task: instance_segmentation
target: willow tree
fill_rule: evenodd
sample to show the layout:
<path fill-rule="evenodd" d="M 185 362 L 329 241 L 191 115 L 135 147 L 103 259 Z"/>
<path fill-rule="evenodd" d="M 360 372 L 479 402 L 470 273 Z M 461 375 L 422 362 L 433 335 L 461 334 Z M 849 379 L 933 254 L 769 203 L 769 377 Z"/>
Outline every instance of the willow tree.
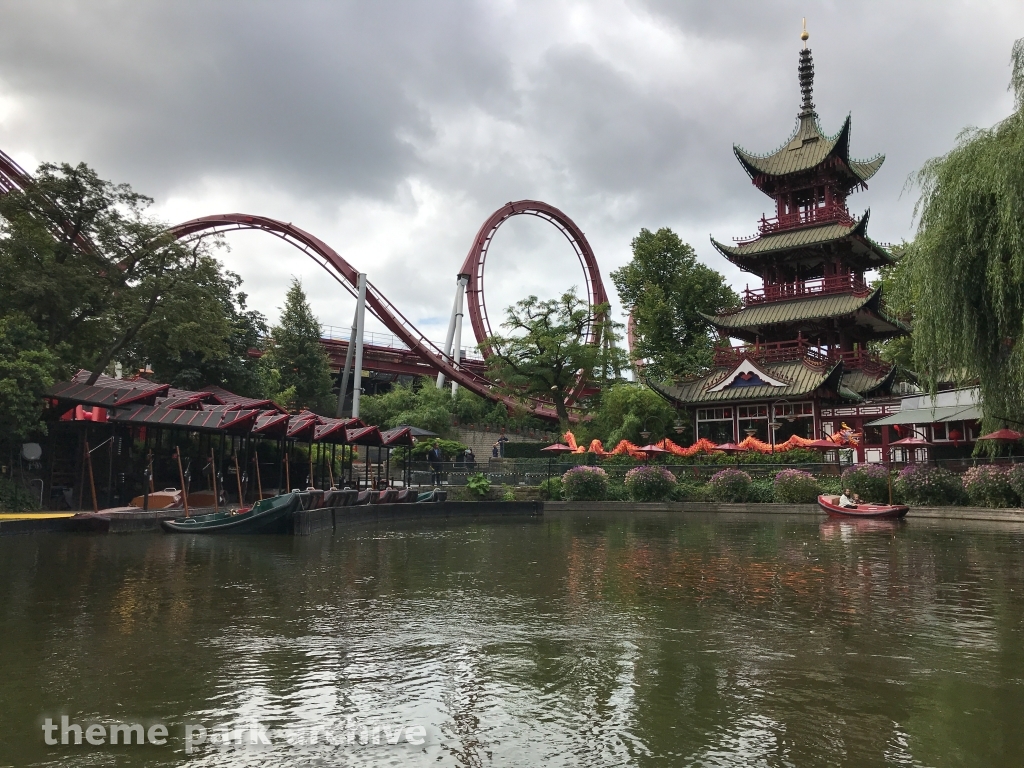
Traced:
<path fill-rule="evenodd" d="M 988 426 L 1005 419 L 1024 423 L 1024 38 L 1012 46 L 1010 90 L 1016 95 L 1014 113 L 990 129 L 966 128 L 949 154 L 927 161 L 916 177 L 922 194 L 914 211 L 918 218 L 918 233 L 907 254 L 911 288 L 915 300 L 914 357 L 916 366 L 934 392 L 940 380 L 979 381 Z"/>

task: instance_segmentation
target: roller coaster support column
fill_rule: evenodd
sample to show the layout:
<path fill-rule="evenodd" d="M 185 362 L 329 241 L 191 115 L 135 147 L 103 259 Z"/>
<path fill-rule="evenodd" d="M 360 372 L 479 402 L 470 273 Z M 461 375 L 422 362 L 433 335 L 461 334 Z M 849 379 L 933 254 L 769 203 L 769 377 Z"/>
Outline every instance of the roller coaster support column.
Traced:
<path fill-rule="evenodd" d="M 358 306 L 353 317 L 353 322 L 351 328 L 351 332 L 340 384 L 337 404 L 336 417 L 342 419 L 344 415 L 343 411 L 344 401 L 350 379 L 350 373 L 352 361 L 355 349 L 357 334 L 357 318 Z"/>
<path fill-rule="evenodd" d="M 453 342 L 452 352 L 453 366 L 459 368 L 461 360 L 461 339 L 463 320 L 463 307 L 465 292 L 465 287 L 468 282 L 468 276 L 463 275 L 459 277 L 459 287 L 456 300 L 457 308 L 455 331 Z M 458 392 L 458 381 L 452 381 L 451 386 L 451 391 L 453 396 Z"/>
<path fill-rule="evenodd" d="M 455 343 L 457 328 L 459 332 L 459 345 L 461 341 L 461 323 L 463 312 L 463 299 L 466 287 L 469 281 L 469 275 L 461 274 L 457 276 L 457 288 L 443 350 L 443 354 L 458 365 L 457 357 L 460 353 L 461 347 L 457 347 L 453 351 L 453 343 Z M 441 389 L 445 382 L 445 375 L 439 371 L 435 387 Z M 456 390 L 456 386 L 453 382 L 453 395 Z"/>
<path fill-rule="evenodd" d="M 353 384 L 353 395 L 352 418 L 359 418 L 360 412 L 360 399 L 362 387 L 363 344 L 365 325 L 365 313 L 367 282 L 365 273 L 358 273 L 357 290 L 358 294 L 356 312 L 355 356 L 353 372 L 354 379 Z"/>

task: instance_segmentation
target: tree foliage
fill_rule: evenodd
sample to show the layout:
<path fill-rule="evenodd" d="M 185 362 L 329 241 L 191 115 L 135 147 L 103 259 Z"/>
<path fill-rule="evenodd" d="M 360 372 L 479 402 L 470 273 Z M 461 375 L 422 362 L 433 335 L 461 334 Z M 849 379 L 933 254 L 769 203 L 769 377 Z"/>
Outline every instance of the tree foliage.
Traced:
<path fill-rule="evenodd" d="M 693 247 L 683 242 L 670 228 L 661 228 L 656 233 L 644 228 L 632 242 L 633 257 L 630 263 L 613 272 L 611 276 L 624 306 L 632 315 L 634 334 L 632 355 L 635 360 L 645 360 L 645 374 L 660 381 L 704 372 L 711 364 L 717 335 L 702 314 L 713 314 L 722 309 L 738 306 L 739 299 L 720 273 L 698 262 Z"/>
<path fill-rule="evenodd" d="M 884 266 L 880 269 L 878 279 L 872 283 L 872 288 L 881 286 L 887 312 L 907 321 L 913 326 L 915 314 L 916 302 L 914 285 L 911 279 L 910 260 L 907 256 L 908 243 L 893 246 L 890 250 L 894 260 L 892 264 Z M 879 342 L 876 346 L 879 353 L 884 360 L 897 365 L 906 370 L 914 370 L 914 338 L 912 334 Z"/>
<path fill-rule="evenodd" d="M 1013 46 L 1011 88 L 1016 95 L 1015 111 L 991 129 L 965 129 L 950 153 L 928 161 L 915 178 L 922 192 L 915 211 L 919 218 L 917 235 L 907 254 L 915 304 L 914 353 L 915 365 L 933 389 L 942 378 L 979 379 L 986 420 L 991 424 L 1000 416 L 1024 422 L 1024 237 L 1024 39 Z"/>
<path fill-rule="evenodd" d="M 552 400 L 562 425 L 568 424 L 567 398 L 581 375 L 594 382 L 607 383 L 622 362 L 621 352 L 611 344 L 616 338 L 614 325 L 607 317 L 609 306 L 605 304 L 590 308 L 585 301 L 578 297 L 574 288 L 557 299 L 542 301 L 533 295 L 506 309 L 506 318 L 502 326 L 508 334 L 492 336 L 487 342 L 495 351 L 488 361 L 489 376 L 507 393 L 517 397 L 532 396 Z M 587 344 L 588 333 L 591 329 L 600 334 L 601 344 Z"/>
<path fill-rule="evenodd" d="M 265 395 L 292 411 L 307 409 L 322 413 L 333 413 L 332 381 L 327 354 L 321 345 L 322 327 L 310 308 L 300 281 L 294 278 L 287 293 L 279 323 L 273 327 L 260 362 L 264 379 Z"/>
<path fill-rule="evenodd" d="M 669 437 L 680 439 L 674 432 L 675 412 L 667 402 L 653 390 L 641 384 L 621 382 L 607 388 L 602 394 L 600 403 L 586 433 L 600 438 L 609 450 L 624 438 L 639 445 Z M 648 440 L 641 437 L 642 430 L 650 433 Z"/>
<path fill-rule="evenodd" d="M 166 226 L 147 214 L 152 201 L 125 185 L 105 181 L 86 165 L 42 164 L 27 190 L 4 195 L 0 202 L 0 312 L 20 312 L 43 334 L 46 346 L 68 366 L 92 369 L 95 378 L 115 361 L 130 364 L 160 353 L 172 359 L 187 354 L 206 360 L 228 355 L 229 322 L 216 290 L 226 279 L 212 253 L 213 243 L 206 239 L 183 244 L 167 234 Z"/>
<path fill-rule="evenodd" d="M 0 443 L 10 440 L 18 441 L 29 438 L 34 432 L 45 430 L 40 420 L 43 408 L 42 392 L 53 383 L 60 369 L 58 358 L 46 347 L 43 335 L 24 315 L 0 316 Z"/>

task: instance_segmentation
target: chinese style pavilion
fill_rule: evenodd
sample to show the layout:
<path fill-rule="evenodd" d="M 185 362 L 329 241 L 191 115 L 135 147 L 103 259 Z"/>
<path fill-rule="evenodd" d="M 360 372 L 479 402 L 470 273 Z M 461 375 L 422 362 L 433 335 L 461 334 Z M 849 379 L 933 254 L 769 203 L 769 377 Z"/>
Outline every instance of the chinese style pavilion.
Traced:
<path fill-rule="evenodd" d="M 733 152 L 756 187 L 775 202 L 775 216 L 761 219 L 757 235 L 728 245 L 711 239 L 716 249 L 737 267 L 761 279 L 762 287 L 743 291 L 741 308 L 706 317 L 724 338 L 740 339 L 742 345 L 717 347 L 712 370 L 707 375 L 658 388 L 669 400 L 692 411 L 697 435 L 719 443 L 741 441 L 748 435 L 770 443 L 783 442 L 792 434 L 814 439 L 840 430 L 843 423 L 855 430 L 889 409 L 870 405 L 891 398 L 896 369 L 867 350 L 868 343 L 907 334 L 908 326 L 885 312 L 880 288 L 869 288 L 864 273 L 892 262 L 888 252 L 867 236 L 869 211 L 856 218 L 847 207 L 848 195 L 863 188 L 884 162 L 882 154 L 865 161 L 850 157 L 851 122 L 849 116 L 834 136 L 823 134 L 812 99 L 814 65 L 806 41 L 799 55 L 798 75 L 802 99 L 795 132 L 781 147 L 768 155 L 756 155 L 736 145 Z"/>

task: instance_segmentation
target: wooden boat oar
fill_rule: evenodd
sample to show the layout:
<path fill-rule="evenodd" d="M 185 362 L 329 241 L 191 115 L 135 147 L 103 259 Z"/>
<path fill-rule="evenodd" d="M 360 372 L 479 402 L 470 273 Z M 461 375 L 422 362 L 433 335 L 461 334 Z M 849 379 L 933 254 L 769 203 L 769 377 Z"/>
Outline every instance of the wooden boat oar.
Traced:
<path fill-rule="evenodd" d="M 187 489 L 185 483 L 184 475 L 181 462 L 180 450 L 176 445 L 175 448 L 174 459 L 176 459 L 179 472 L 183 504 L 186 518 L 190 517 Z"/>
<path fill-rule="evenodd" d="M 217 476 L 216 478 L 217 470 L 214 450 L 211 446 L 211 461 L 210 465 L 211 469 L 211 479 L 215 513 L 219 513 L 218 491 L 217 484 Z"/>
<path fill-rule="evenodd" d="M 242 488 L 242 484 L 238 461 L 237 453 L 234 454 L 234 464 L 236 472 L 236 478 L 239 502 L 239 507 L 244 507 L 244 497 Z"/>
<path fill-rule="evenodd" d="M 98 506 L 93 467 L 88 440 L 85 440 L 85 447 L 86 461 L 88 468 L 88 472 L 90 484 L 93 512 L 98 513 Z"/>
<path fill-rule="evenodd" d="M 259 466 L 258 451 L 254 450 L 254 456 L 253 460 L 255 465 L 255 471 L 257 480 L 259 501 L 262 501 L 264 497 L 262 487 L 260 470 Z"/>

